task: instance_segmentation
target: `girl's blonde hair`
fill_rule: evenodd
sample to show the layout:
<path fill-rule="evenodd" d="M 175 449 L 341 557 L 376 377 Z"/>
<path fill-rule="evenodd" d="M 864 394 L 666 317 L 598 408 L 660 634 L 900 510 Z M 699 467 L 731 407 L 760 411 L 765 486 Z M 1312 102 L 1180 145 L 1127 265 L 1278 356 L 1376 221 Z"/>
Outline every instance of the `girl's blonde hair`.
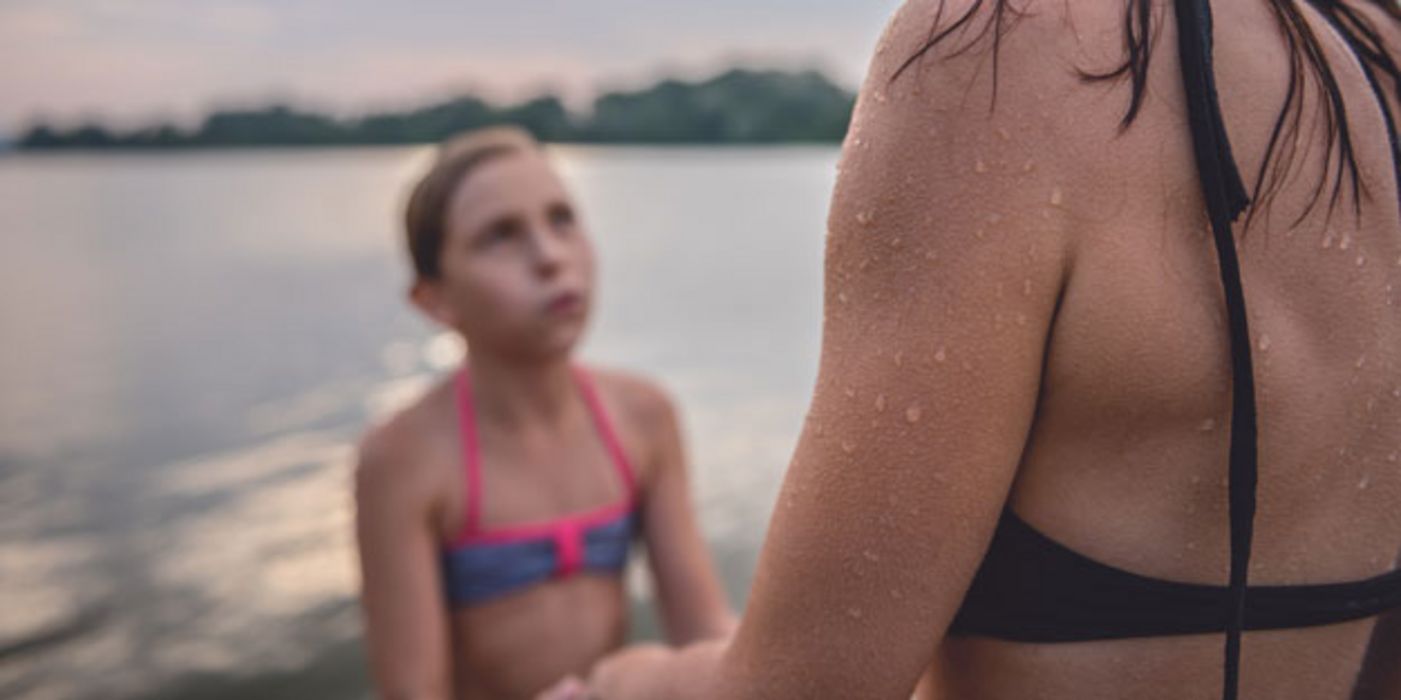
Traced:
<path fill-rule="evenodd" d="M 443 142 L 439 147 L 435 162 L 412 189 L 405 211 L 405 230 L 407 246 L 416 275 L 422 279 L 436 279 L 440 273 L 440 258 L 446 235 L 448 203 L 454 193 L 471 172 L 490 160 L 506 155 L 538 149 L 540 145 L 526 130 L 512 126 L 497 126 L 465 132 Z"/>

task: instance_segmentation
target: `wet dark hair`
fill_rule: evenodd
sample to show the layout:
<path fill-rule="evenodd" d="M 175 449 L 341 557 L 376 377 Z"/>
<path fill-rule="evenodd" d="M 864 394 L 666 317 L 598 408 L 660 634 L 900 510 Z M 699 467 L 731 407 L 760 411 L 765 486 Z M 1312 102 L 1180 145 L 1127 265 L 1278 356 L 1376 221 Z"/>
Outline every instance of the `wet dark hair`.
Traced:
<path fill-rule="evenodd" d="M 1297 153 L 1294 139 L 1303 118 L 1303 94 L 1310 78 L 1326 95 L 1321 104 L 1328 133 L 1324 167 L 1307 207 L 1292 224 L 1297 225 L 1313 210 L 1332 183 L 1327 205 L 1330 216 L 1342 197 L 1345 184 L 1352 189 L 1354 214 L 1360 216 L 1361 201 L 1370 196 L 1359 176 L 1354 148 L 1340 87 L 1318 39 L 1292 0 L 1263 0 L 1268 2 L 1283 32 L 1290 56 L 1289 87 L 1275 123 L 1253 188 L 1255 204 L 1247 215 L 1245 229 L 1282 185 Z M 1396 120 L 1381 90 L 1381 80 L 1388 80 L 1401 95 L 1401 69 L 1374 25 L 1353 7 L 1339 0 L 1307 0 L 1335 29 L 1356 56 L 1385 117 L 1392 154 L 1392 161 L 1401 199 L 1401 147 L 1398 143 Z M 952 50 L 950 57 L 960 55 L 991 36 L 993 90 L 989 109 L 996 109 L 998 55 L 1002 38 L 1026 14 L 1007 0 L 974 0 L 962 15 L 943 25 L 945 1 L 940 1 L 926 42 L 892 73 L 891 82 L 945 40 L 955 35 L 968 40 Z M 1119 128 L 1128 129 L 1139 113 L 1145 92 L 1155 33 L 1152 0 L 1126 0 L 1123 23 L 1124 61 L 1107 72 L 1078 71 L 1085 82 L 1110 82 L 1128 79 L 1131 86 L 1130 101 Z M 1381 9 L 1391 19 L 1401 23 L 1401 10 L 1389 0 L 1360 0 Z M 992 11 L 975 31 L 976 16 L 986 4 Z"/>

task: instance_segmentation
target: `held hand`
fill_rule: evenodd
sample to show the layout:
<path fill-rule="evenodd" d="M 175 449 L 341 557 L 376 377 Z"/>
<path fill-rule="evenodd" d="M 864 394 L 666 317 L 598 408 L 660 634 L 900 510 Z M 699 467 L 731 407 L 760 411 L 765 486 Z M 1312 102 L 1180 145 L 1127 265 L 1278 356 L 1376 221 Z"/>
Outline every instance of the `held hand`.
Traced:
<path fill-rule="evenodd" d="M 590 693 L 588 688 L 582 680 L 575 676 L 569 675 L 535 696 L 535 700 L 591 700 L 594 696 Z"/>
<path fill-rule="evenodd" d="M 674 655 L 674 650 L 661 645 L 649 644 L 628 647 L 604 658 L 595 665 L 589 678 L 588 689 L 589 693 L 580 697 L 589 700 L 628 700 L 648 697 L 656 681 L 647 670 L 661 661 Z"/>

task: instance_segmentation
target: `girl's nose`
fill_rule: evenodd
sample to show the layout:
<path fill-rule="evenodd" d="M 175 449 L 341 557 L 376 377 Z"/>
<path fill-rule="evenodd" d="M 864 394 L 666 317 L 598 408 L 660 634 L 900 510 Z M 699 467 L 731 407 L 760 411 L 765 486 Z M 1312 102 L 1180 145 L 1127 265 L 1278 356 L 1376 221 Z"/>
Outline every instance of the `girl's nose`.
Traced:
<path fill-rule="evenodd" d="M 566 245 L 552 231 L 544 227 L 536 227 L 532 232 L 532 250 L 536 269 L 541 276 L 548 277 L 553 275 L 562 267 L 567 255 Z"/>

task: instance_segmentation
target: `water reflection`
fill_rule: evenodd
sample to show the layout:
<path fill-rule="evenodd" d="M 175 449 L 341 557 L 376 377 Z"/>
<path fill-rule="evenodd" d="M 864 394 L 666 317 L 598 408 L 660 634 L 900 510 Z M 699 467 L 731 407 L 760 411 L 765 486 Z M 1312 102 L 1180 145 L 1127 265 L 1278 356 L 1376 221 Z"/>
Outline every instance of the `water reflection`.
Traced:
<path fill-rule="evenodd" d="M 6 582 L 7 613 L 0 617 L 0 697 L 342 697 L 363 690 L 348 484 L 351 443 L 364 425 L 409 400 L 460 357 L 461 347 L 414 316 L 402 299 L 406 274 L 396 235 L 402 189 L 428 152 L 424 148 L 0 160 L 0 318 L 8 349 L 0 355 L 0 575 Z M 701 521 L 732 596 L 741 601 L 784 464 L 798 431 L 816 367 L 823 220 L 836 154 L 832 149 L 691 151 L 564 149 L 558 151 L 601 250 L 600 313 L 583 355 L 655 375 L 673 391 L 683 409 Z M 631 570 L 638 635 L 655 631 L 643 569 Z"/>

